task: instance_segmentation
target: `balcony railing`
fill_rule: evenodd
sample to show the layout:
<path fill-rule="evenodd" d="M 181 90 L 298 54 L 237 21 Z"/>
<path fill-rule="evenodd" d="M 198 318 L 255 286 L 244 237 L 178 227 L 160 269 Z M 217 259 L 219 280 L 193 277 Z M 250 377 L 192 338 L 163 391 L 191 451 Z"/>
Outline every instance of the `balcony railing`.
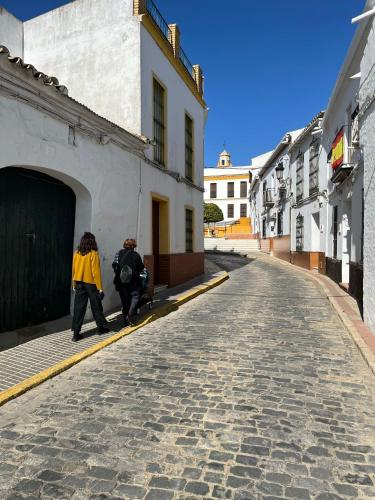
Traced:
<path fill-rule="evenodd" d="M 186 54 L 180 46 L 180 48 L 179 59 L 192 78 L 194 79 L 194 69 L 192 64 Z"/>
<path fill-rule="evenodd" d="M 167 22 L 165 20 L 158 9 L 155 4 L 152 0 L 146 0 L 146 9 L 152 19 L 154 23 L 159 29 L 168 42 L 170 43 L 172 34 Z"/>

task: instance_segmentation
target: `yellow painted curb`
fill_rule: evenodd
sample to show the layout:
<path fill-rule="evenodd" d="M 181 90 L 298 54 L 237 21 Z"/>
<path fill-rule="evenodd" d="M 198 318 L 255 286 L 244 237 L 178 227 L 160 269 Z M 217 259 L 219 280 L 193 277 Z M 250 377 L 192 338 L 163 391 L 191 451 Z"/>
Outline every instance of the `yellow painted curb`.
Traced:
<path fill-rule="evenodd" d="M 182 305 L 226 281 L 229 277 L 228 273 L 224 271 L 219 277 L 214 278 L 203 284 L 194 287 L 186 293 L 182 295 L 172 303 L 161 306 L 144 318 L 142 322 L 134 326 L 125 328 L 116 334 L 75 355 L 72 356 L 31 377 L 10 388 L 0 392 L 0 406 L 19 396 L 33 388 L 52 378 L 108 346 L 148 324 L 176 310 Z"/>

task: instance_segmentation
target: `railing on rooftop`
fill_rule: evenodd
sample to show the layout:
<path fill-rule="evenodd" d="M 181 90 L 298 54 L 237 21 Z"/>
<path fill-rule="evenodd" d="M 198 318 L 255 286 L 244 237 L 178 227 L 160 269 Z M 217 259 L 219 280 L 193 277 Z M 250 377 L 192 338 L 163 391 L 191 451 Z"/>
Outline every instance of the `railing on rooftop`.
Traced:
<path fill-rule="evenodd" d="M 192 78 L 194 79 L 194 69 L 192 64 L 186 54 L 180 46 L 180 48 L 179 59 Z"/>
<path fill-rule="evenodd" d="M 146 0 L 146 9 L 155 24 L 159 29 L 168 42 L 171 43 L 171 31 L 167 23 L 156 6 L 152 0 Z"/>

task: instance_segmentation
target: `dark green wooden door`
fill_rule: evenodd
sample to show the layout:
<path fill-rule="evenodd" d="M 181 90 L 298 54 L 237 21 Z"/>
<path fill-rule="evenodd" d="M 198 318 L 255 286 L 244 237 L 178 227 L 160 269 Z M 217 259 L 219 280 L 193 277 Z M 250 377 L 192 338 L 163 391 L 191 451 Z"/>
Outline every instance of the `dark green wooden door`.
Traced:
<path fill-rule="evenodd" d="M 75 213 L 75 196 L 72 190 L 60 181 L 43 174 L 20 168 L 0 168 L 0 331 L 6 331 L 59 318 L 70 313 L 71 268 Z"/>

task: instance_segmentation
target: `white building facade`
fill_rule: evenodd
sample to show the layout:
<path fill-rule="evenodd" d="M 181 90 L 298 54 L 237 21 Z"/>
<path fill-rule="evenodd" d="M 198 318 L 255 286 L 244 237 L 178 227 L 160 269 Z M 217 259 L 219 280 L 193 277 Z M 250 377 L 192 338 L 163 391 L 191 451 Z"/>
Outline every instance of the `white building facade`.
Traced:
<path fill-rule="evenodd" d="M 323 147 L 320 129 L 324 112 L 320 112 L 312 120 L 296 140 L 290 149 L 291 172 L 291 189 L 293 193 L 291 208 L 291 262 L 295 264 L 310 270 L 319 270 L 325 273 L 325 258 L 327 219 L 327 184 L 328 178 L 325 151 Z"/>
<path fill-rule="evenodd" d="M 221 209 L 224 217 L 222 224 L 229 226 L 242 219 L 241 224 L 243 231 L 250 233 L 249 218 L 249 201 L 248 197 L 251 175 L 252 170 L 250 166 L 238 167 L 233 166 L 230 153 L 224 150 L 220 155 L 217 166 L 204 169 L 204 201 L 207 203 L 214 203 Z"/>
<path fill-rule="evenodd" d="M 364 238 L 363 261 L 364 272 L 363 287 L 363 304 L 364 320 L 371 330 L 375 333 L 375 229 L 374 225 L 375 215 L 375 179 L 374 175 L 375 169 L 375 22 L 374 16 L 367 19 L 363 28 L 366 35 L 366 42 L 360 67 L 361 72 L 359 95 L 359 133 L 360 145 L 363 152 L 364 174 Z M 375 6 L 375 0 L 371 0 L 366 2 L 365 11 L 369 10 Z"/>
<path fill-rule="evenodd" d="M 36 196 L 26 197 L 31 206 L 24 209 L 41 213 L 47 227 L 54 225 L 65 228 L 69 251 L 65 248 L 65 264 L 69 261 L 68 282 L 72 252 L 83 232 L 92 231 L 96 236 L 101 252 L 105 293 L 105 311 L 120 303 L 112 284 L 111 259 L 126 237 L 137 237 L 139 250 L 152 274 L 155 284 L 176 285 L 204 272 L 202 221 L 203 179 L 203 136 L 207 109 L 203 100 L 202 73 L 198 66 L 190 68 L 188 60 L 179 47 L 177 26 L 167 27 L 174 36 L 167 39 L 157 25 L 156 13 L 148 11 L 144 2 L 105 0 L 96 2 L 82 0 L 68 4 L 24 24 L 2 9 L 0 13 L 0 107 L 2 120 L 0 171 L 3 186 L 7 185 L 7 198 L 18 199 L 16 176 L 31 181 Z M 56 311 L 50 313 L 45 294 L 39 301 L 37 318 L 25 320 L 30 311 L 22 311 L 20 323 L 0 325 L 0 331 L 17 327 L 28 322 L 38 322 L 64 315 Z M 55 215 L 53 189 L 70 200 L 70 218 L 52 220 L 47 217 Z M 29 253 L 38 242 L 38 231 L 20 222 L 22 235 L 10 234 L 18 243 L 22 240 Z M 9 218 L 8 204 L 0 202 L 0 221 Z M 52 206 L 35 207 L 40 191 Z M 60 283 L 65 305 L 70 303 L 70 291 Z M 107 51 L 92 50 L 99 37 Z M 1 249 L 2 258 L 6 252 L 8 266 L 12 257 L 7 246 Z M 4 239 L 4 225 L 0 225 L 0 242 Z M 18 227 L 13 218 L 7 229 Z M 8 271 L 2 262 L 0 274 Z M 28 277 L 24 287 L 32 286 Z M 13 313 L 8 303 L 7 315 Z M 12 54 L 6 49 L 7 43 L 12 49 Z"/>
<path fill-rule="evenodd" d="M 292 193 L 290 179 L 290 157 L 289 150 L 302 130 L 297 130 L 286 134 L 265 162 L 258 175 L 254 177 L 250 190 L 251 219 L 254 233 L 258 236 L 262 250 L 289 261 L 290 247 L 290 210 Z"/>
<path fill-rule="evenodd" d="M 356 32 L 341 70 L 327 108 L 322 124 L 322 143 L 325 150 L 326 168 L 322 167 L 328 177 L 327 188 L 328 203 L 327 216 L 326 245 L 326 274 L 333 280 L 338 283 L 357 299 L 358 303 L 362 308 L 363 286 L 363 220 L 364 208 L 363 175 L 364 168 L 363 157 L 360 147 L 359 122 L 359 110 L 358 94 L 360 86 L 359 72 L 369 28 L 368 22 L 360 25 Z"/>

